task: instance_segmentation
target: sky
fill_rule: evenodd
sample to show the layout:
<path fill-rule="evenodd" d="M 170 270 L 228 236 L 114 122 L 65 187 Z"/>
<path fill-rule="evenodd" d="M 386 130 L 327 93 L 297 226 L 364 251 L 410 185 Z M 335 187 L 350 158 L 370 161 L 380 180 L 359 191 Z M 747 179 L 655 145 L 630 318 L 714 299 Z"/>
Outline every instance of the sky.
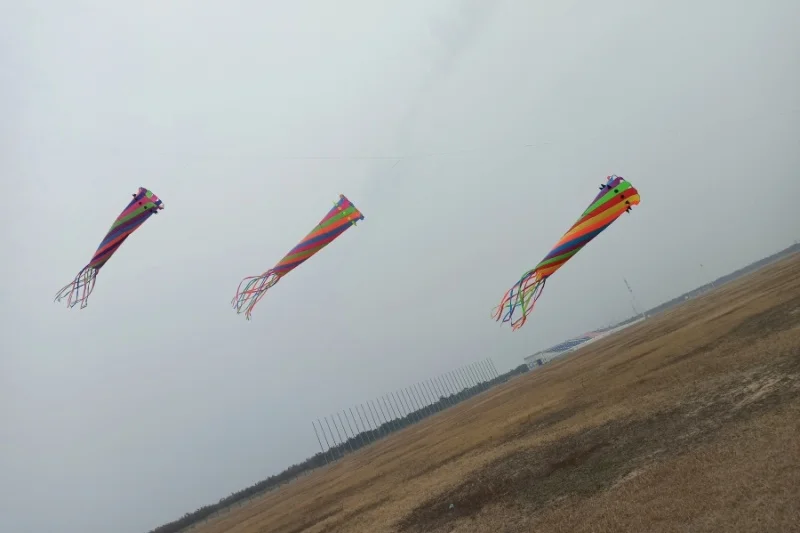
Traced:
<path fill-rule="evenodd" d="M 0 287 L 0 530 L 18 533 L 141 533 L 265 478 L 319 451 L 311 420 L 488 356 L 502 372 L 520 364 L 527 354 L 633 314 L 626 278 L 642 307 L 651 307 L 787 246 L 800 237 L 800 43 L 798 2 L 651 1 L 407 0 L 401 3 L 360 0 L 118 2 L 34 0 L 0 5 L 0 178 L 8 196 L 0 221 L 1 273 L 9 282 Z M 515 333 L 491 320 L 490 311 L 520 275 L 540 260 L 589 203 L 605 175 L 623 175 L 639 189 L 642 201 L 554 275 L 526 326 Z M 272 288 L 247 322 L 229 306 L 239 280 L 270 268 L 317 223 L 343 192 L 367 218 Z M 86 264 L 108 227 L 140 185 L 151 188 L 166 207 L 131 236 L 103 269 L 86 309 L 68 309 L 51 298 Z"/>

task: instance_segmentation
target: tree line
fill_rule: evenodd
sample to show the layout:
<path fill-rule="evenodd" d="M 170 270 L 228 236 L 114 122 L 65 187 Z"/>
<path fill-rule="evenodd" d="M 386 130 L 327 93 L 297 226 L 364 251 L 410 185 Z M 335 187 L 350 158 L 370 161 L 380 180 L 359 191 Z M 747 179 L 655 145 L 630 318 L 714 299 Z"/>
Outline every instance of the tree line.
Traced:
<path fill-rule="evenodd" d="M 284 470 L 253 485 L 222 498 L 216 503 L 203 506 L 192 512 L 186 513 L 183 517 L 153 529 L 148 533 L 178 533 L 236 504 L 247 500 L 257 495 L 276 489 L 280 486 L 359 449 L 394 432 L 399 431 L 424 419 L 478 394 L 517 375 L 523 374 L 529 370 L 526 364 L 522 364 L 510 371 L 488 380 L 483 381 L 455 393 L 440 397 L 438 401 L 400 417 L 384 422 L 374 429 L 361 432 L 331 447 L 324 452 L 319 452 L 300 463 L 292 465 Z"/>

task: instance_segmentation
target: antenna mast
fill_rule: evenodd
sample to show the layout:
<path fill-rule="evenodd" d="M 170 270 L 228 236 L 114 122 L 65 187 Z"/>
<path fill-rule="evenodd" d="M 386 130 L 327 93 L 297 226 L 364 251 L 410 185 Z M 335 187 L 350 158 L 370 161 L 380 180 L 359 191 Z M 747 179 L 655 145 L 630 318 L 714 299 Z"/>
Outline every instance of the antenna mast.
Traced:
<path fill-rule="evenodd" d="M 643 312 L 638 311 L 637 307 L 637 303 L 635 295 L 627 280 L 623 276 L 623 280 L 631 296 L 631 304 L 635 315 L 645 318 Z"/>

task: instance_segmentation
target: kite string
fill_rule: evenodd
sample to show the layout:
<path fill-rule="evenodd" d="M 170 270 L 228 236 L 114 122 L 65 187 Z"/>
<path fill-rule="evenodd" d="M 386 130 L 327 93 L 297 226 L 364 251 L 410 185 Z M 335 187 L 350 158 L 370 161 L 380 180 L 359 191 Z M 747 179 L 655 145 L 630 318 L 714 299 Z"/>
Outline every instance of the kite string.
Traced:
<path fill-rule="evenodd" d="M 392 168 L 402 161 L 454 156 L 478 152 L 488 152 L 493 150 L 516 151 L 553 145 L 562 146 L 571 146 L 592 144 L 607 138 L 608 134 L 604 132 L 584 137 L 576 137 L 574 132 L 567 132 L 567 135 L 559 139 L 541 140 L 522 142 L 503 139 L 476 145 L 446 150 L 389 154 L 306 155 L 269 155 L 263 156 L 268 160 L 279 160 L 284 161 L 293 160 L 308 161 L 319 160 L 360 161 L 375 161 L 386 160 L 395 162 Z M 726 116 L 723 120 L 715 121 L 713 125 L 723 127 L 732 123 L 742 123 L 760 120 L 766 116 L 790 116 L 800 113 L 800 108 L 784 108 L 767 115 L 761 110 L 745 116 Z M 685 129 L 682 125 L 664 130 L 669 133 L 682 133 Z"/>

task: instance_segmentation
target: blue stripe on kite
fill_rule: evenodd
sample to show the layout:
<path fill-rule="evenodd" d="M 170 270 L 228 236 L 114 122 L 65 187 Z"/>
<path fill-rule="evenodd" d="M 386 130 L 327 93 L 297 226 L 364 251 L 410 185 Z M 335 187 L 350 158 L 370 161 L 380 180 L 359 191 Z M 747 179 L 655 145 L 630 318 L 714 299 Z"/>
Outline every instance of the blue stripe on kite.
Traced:
<path fill-rule="evenodd" d="M 585 244 L 594 238 L 608 226 L 607 225 L 568 242 L 552 250 L 545 259 L 555 257 L 563 253 L 579 244 Z"/>
<path fill-rule="evenodd" d="M 129 233 L 135 230 L 140 225 L 144 223 L 155 211 L 148 210 L 128 221 L 124 224 L 118 227 L 112 232 L 108 233 L 99 246 L 98 249 L 102 248 L 110 242 L 127 232 Z"/>
<path fill-rule="evenodd" d="M 344 224 L 312 239 L 303 242 L 295 246 L 287 255 L 291 255 L 311 248 L 323 241 L 332 237 L 338 236 L 351 226 L 353 224 Z"/>

